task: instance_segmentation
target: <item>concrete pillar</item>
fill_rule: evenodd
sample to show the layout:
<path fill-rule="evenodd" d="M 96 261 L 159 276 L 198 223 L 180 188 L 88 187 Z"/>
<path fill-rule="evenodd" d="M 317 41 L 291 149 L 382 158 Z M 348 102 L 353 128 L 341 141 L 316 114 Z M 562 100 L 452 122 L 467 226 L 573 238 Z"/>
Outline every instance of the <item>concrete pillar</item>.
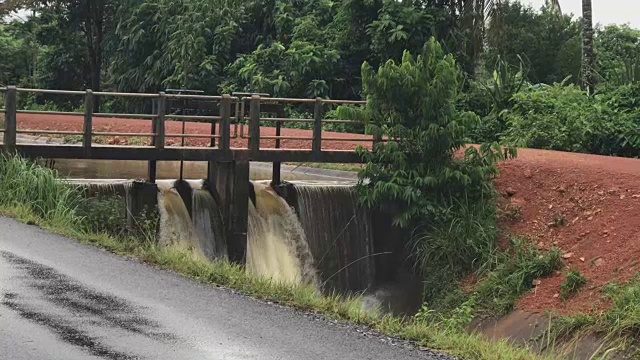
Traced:
<path fill-rule="evenodd" d="M 207 182 L 213 186 L 217 191 L 221 206 L 223 218 L 227 235 L 227 245 L 230 260 L 236 262 L 243 263 L 246 255 L 248 219 L 248 203 L 250 196 L 249 161 L 241 161 L 210 163 Z"/>
<path fill-rule="evenodd" d="M 125 198 L 127 213 L 127 226 L 131 229 L 136 229 L 139 221 L 144 220 L 145 216 L 153 214 L 157 212 L 158 200 L 157 202 L 158 190 L 156 184 L 140 181 L 134 181 L 131 186 L 127 189 Z"/>

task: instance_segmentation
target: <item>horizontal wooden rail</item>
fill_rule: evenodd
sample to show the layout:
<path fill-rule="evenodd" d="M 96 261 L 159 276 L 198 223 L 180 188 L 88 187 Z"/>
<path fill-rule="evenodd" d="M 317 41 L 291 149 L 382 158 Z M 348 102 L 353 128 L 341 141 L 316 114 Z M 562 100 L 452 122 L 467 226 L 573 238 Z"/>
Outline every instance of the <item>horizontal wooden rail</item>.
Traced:
<path fill-rule="evenodd" d="M 260 136 L 260 139 L 263 140 L 272 140 L 276 139 L 285 140 L 313 140 L 313 137 L 307 137 L 287 136 Z"/>
<path fill-rule="evenodd" d="M 75 131 L 69 131 L 47 130 L 31 130 L 27 129 L 25 130 L 16 130 L 17 135 L 18 134 L 40 134 L 61 135 L 83 135 L 83 132 Z"/>
<path fill-rule="evenodd" d="M 221 116 L 216 116 L 194 115 L 183 115 L 171 114 L 166 114 L 164 118 L 168 118 L 182 120 L 221 120 Z"/>
<path fill-rule="evenodd" d="M 104 118 L 123 119 L 152 119 L 157 117 L 157 115 L 151 114 L 141 114 L 119 113 L 92 113 L 93 118 L 94 117 Z"/>
<path fill-rule="evenodd" d="M 353 120 L 335 119 L 323 119 L 322 122 L 325 123 L 341 123 L 350 124 L 357 123 L 361 123 L 361 122 L 357 120 Z"/>
<path fill-rule="evenodd" d="M 118 97 L 123 97 L 144 98 L 158 98 L 160 94 L 146 93 L 138 93 L 116 92 L 93 92 L 94 97 L 95 96 L 99 96 Z M 83 96 L 86 93 L 82 92 Z"/>
<path fill-rule="evenodd" d="M 95 136 L 116 136 L 131 137 L 135 137 L 137 136 L 142 137 L 146 137 L 157 136 L 157 134 L 155 133 L 138 133 L 118 132 L 92 132 L 91 134 Z"/>
<path fill-rule="evenodd" d="M 21 88 L 16 88 L 17 93 L 28 93 L 49 94 L 71 95 L 85 95 L 84 91 L 59 90 L 40 89 L 22 88 Z"/>
<path fill-rule="evenodd" d="M 171 137 L 186 138 L 213 138 L 218 139 L 222 137 L 219 135 L 214 135 L 194 134 L 186 134 L 172 133 L 168 133 L 164 135 L 167 138 Z"/>
<path fill-rule="evenodd" d="M 49 111 L 27 110 L 16 110 L 16 113 L 21 114 L 27 114 L 42 115 L 40 114 L 53 115 L 74 116 L 82 116 L 85 114 L 81 112 L 75 112 L 53 111 Z"/>

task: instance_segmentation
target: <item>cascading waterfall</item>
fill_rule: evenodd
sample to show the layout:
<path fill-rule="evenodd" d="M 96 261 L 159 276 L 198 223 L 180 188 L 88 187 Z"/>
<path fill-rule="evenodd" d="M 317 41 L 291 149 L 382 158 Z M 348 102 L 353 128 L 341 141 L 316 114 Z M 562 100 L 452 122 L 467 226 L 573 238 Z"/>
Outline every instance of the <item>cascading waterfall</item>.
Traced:
<path fill-rule="evenodd" d="M 189 182 L 192 192 L 187 196 L 191 196 L 191 216 L 183 199 L 175 188 L 176 181 L 158 181 L 158 205 L 160 213 L 160 224 L 158 237 L 160 245 L 171 245 L 192 250 L 196 256 L 211 260 L 218 258 L 227 258 L 226 241 L 221 213 L 219 207 L 209 192 L 202 188 L 202 182 Z"/>
<path fill-rule="evenodd" d="M 325 282 L 325 288 L 331 289 L 356 291 L 365 290 L 373 284 L 375 264 L 373 257 L 373 239 L 371 221 L 367 210 L 360 206 L 352 185 L 324 184 L 293 182 L 299 218 L 310 245 L 311 250 L 316 259 L 316 264 L 321 280 Z"/>
<path fill-rule="evenodd" d="M 246 265 L 248 271 L 254 274 L 269 277 L 278 282 L 293 284 L 309 283 L 318 286 L 318 280 L 313 258 L 302 227 L 294 211 L 269 185 L 262 182 L 254 182 L 256 205 L 249 201 L 248 240 Z"/>
<path fill-rule="evenodd" d="M 200 249 L 197 236 L 187 208 L 182 198 L 173 186 L 173 182 L 158 181 L 158 206 L 160 214 L 160 223 L 158 237 L 158 244 L 166 246 L 176 246 L 180 248 L 189 248 L 193 250 L 195 255 L 204 257 L 204 253 Z"/>
<path fill-rule="evenodd" d="M 228 258 L 227 251 L 226 236 L 223 223 L 221 210 L 209 191 L 204 189 L 195 189 L 193 193 L 193 199 L 192 220 L 195 231 L 199 239 L 204 255 L 209 259 L 224 259 Z"/>

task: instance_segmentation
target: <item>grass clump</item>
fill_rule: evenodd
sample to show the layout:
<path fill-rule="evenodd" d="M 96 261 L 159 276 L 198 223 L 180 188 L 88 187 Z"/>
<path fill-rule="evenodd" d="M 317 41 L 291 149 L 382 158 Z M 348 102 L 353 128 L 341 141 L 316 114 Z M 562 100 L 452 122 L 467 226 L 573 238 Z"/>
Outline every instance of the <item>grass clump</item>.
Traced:
<path fill-rule="evenodd" d="M 560 284 L 560 295 L 561 299 L 565 300 L 575 294 L 586 284 L 587 280 L 578 270 L 572 269 L 566 276 L 564 281 Z"/>
<path fill-rule="evenodd" d="M 81 195 L 71 187 L 59 180 L 55 170 L 38 166 L 35 162 L 27 161 L 20 158 L 2 154 L 0 158 L 0 207 L 10 207 L 24 206 L 36 216 L 52 223 L 68 222 L 71 226 L 79 226 L 82 220 L 76 211 L 81 202 Z"/>
<path fill-rule="evenodd" d="M 12 192 L 10 197 L 3 197 L 0 203 L 0 213 L 13 216 L 23 221 L 29 221 L 61 234 L 73 237 L 83 242 L 94 244 L 118 254 L 125 254 L 190 277 L 201 282 L 237 289 L 244 294 L 301 309 L 320 313 L 331 318 L 345 320 L 368 326 L 383 333 L 414 341 L 421 345 L 444 351 L 468 359 L 503 359 L 507 360 L 546 359 L 551 357 L 535 355 L 527 349 L 513 347 L 505 341 L 490 341 L 479 336 L 462 331 L 455 321 L 445 322 L 432 322 L 430 318 L 383 316 L 362 310 L 360 298 L 318 294 L 317 290 L 309 286 L 289 286 L 248 274 L 242 266 L 224 261 L 209 262 L 195 257 L 189 250 L 158 246 L 150 237 L 141 238 L 130 233 L 122 233 L 117 236 L 96 226 L 96 219 L 90 220 L 77 214 L 87 205 L 79 188 L 59 182 L 54 171 L 39 168 L 29 161 L 16 157 L 1 157 L 0 162 L 1 176 L 0 189 Z M 29 184 L 35 191 L 24 190 L 20 181 L 30 177 L 39 182 Z M 466 309 L 461 309 L 459 319 L 464 319 Z M 102 203 L 104 209 L 110 204 Z M 37 206 L 31 205 L 34 200 Z M 95 216 L 95 212 L 87 217 Z M 27 174 L 33 172 L 38 175 Z"/>
<path fill-rule="evenodd" d="M 500 253 L 497 258 L 497 266 L 485 276 L 475 289 L 475 294 L 478 298 L 479 306 L 487 312 L 496 315 L 503 315 L 512 310 L 516 300 L 526 292 L 532 288 L 535 279 L 549 275 L 560 268 L 562 264 L 562 259 L 560 249 L 554 248 L 543 254 L 527 241 L 519 238 L 513 238 L 511 242 L 511 252 Z"/>
<path fill-rule="evenodd" d="M 616 286 L 609 286 L 606 296 L 611 300 L 612 304 L 610 308 L 603 315 L 601 320 L 602 328 L 607 328 L 618 334 L 633 334 L 637 335 L 640 331 L 640 272 L 635 277 L 624 284 Z"/>

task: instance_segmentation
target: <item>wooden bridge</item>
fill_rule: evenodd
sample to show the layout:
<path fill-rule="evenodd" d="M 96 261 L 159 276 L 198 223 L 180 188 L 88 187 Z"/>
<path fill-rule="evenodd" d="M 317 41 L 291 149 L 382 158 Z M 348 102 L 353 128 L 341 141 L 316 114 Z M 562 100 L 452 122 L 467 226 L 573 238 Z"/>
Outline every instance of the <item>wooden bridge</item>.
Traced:
<path fill-rule="evenodd" d="M 280 183 L 280 162 L 358 163 L 362 160 L 354 150 L 330 150 L 323 148 L 323 142 L 346 141 L 341 137 L 323 136 L 323 125 L 330 123 L 354 123 L 353 120 L 324 118 L 325 110 L 340 105 L 362 106 L 367 102 L 338 100 L 281 98 L 268 97 L 263 94 L 238 94 L 215 96 L 181 92 L 131 93 L 29 89 L 8 86 L 0 89 L 0 95 L 4 95 L 4 128 L 0 127 L 4 135 L 0 150 L 7 152 L 16 152 L 29 158 L 136 160 L 148 161 L 148 186 L 156 181 L 156 161 L 206 161 L 208 165 L 207 185 L 221 203 L 230 246 L 235 258 L 242 257 L 246 244 L 248 202 L 250 198 L 249 165 L 251 161 L 273 162 L 272 183 L 276 189 Z M 83 104 L 83 112 L 41 111 L 18 109 L 20 97 L 35 95 L 46 97 L 76 97 L 78 103 Z M 74 116 L 83 123 L 81 131 L 26 129 L 19 128 L 19 118 L 27 115 L 44 117 L 51 116 Z M 96 131 L 93 123 L 96 118 L 107 118 L 119 120 L 146 119 L 150 126 L 147 133 Z M 138 103 L 140 111 L 136 113 L 118 113 L 96 112 L 96 100 L 119 98 Z M 19 142 L 18 134 L 31 134 L 47 136 L 74 136 L 83 140 L 78 144 L 40 144 Z M 96 144 L 95 138 L 105 136 L 136 137 L 144 136 L 151 139 L 149 146 L 109 145 Z M 308 123 L 312 130 L 309 137 L 283 136 L 281 132 L 284 123 Z M 154 199 L 155 192 L 134 188 L 134 195 L 131 211 Z M 313 118 L 286 118 L 284 106 L 294 106 L 313 111 Z M 202 122 L 210 124 L 210 134 L 191 134 L 184 131 L 187 122 Z M 311 143 L 310 149 L 294 149 L 281 146 L 287 140 L 305 140 Z M 194 147 L 184 145 L 187 138 L 205 138 L 209 146 Z M 182 123 L 182 133 L 166 133 L 166 123 L 178 121 Z M 370 144 L 383 140 L 355 134 L 350 140 Z M 266 121 L 275 125 L 275 135 L 261 135 L 261 127 Z M 166 138 L 180 138 L 180 144 L 167 146 Z M 245 139 L 242 147 L 231 147 L 233 139 Z M 274 143 L 274 147 L 264 147 L 265 142 Z"/>
<path fill-rule="evenodd" d="M 365 101 L 352 101 L 320 99 L 273 98 L 259 94 L 240 94 L 213 96 L 190 93 L 131 93 L 28 89 L 9 86 L 0 89 L 4 96 L 4 121 L 2 150 L 14 151 L 28 157 L 38 157 L 68 159 L 145 160 L 149 162 L 149 181 L 155 181 L 156 161 L 205 161 L 211 163 L 241 163 L 254 161 L 274 163 L 274 181 L 279 182 L 279 163 L 288 162 L 359 163 L 361 159 L 354 150 L 323 150 L 323 143 L 346 139 L 323 136 L 323 125 L 330 123 L 354 123 L 353 120 L 323 118 L 326 108 L 339 105 L 365 105 Z M 33 95 L 83 97 L 84 112 L 38 111 L 18 109 L 18 96 Z M 83 131 L 38 130 L 17 128 L 18 114 L 51 115 L 66 115 L 77 116 L 83 123 Z M 148 133 L 99 132 L 94 129 L 93 122 L 95 118 L 140 119 L 152 120 Z M 138 113 L 116 113 L 94 112 L 96 97 L 103 99 L 118 98 L 131 99 L 145 104 L 149 110 Z M 73 136 L 82 137 L 81 144 L 38 144 L 17 142 L 17 134 L 33 134 L 47 136 Z M 149 146 L 109 145 L 96 144 L 93 139 L 98 136 L 147 137 L 152 139 Z M 294 137 L 280 135 L 284 123 L 309 123 L 312 129 L 312 137 Z M 289 105 L 313 108 L 313 118 L 286 118 L 284 108 Z M 211 134 L 189 134 L 184 131 L 186 122 L 203 122 L 211 125 Z M 312 146 L 308 149 L 291 149 L 281 146 L 283 140 L 308 140 Z M 182 133 L 165 133 L 166 121 L 182 121 Z M 209 143 L 207 147 L 186 146 L 184 140 L 189 138 L 206 138 Z M 275 124 L 275 136 L 261 135 L 261 127 L 266 121 Z M 231 147 L 231 139 L 246 139 L 246 147 Z M 359 136 L 348 141 L 375 142 L 375 138 Z M 166 138 L 180 138 L 182 144 L 167 146 Z M 270 140 L 276 146 L 267 148 L 260 140 Z"/>

